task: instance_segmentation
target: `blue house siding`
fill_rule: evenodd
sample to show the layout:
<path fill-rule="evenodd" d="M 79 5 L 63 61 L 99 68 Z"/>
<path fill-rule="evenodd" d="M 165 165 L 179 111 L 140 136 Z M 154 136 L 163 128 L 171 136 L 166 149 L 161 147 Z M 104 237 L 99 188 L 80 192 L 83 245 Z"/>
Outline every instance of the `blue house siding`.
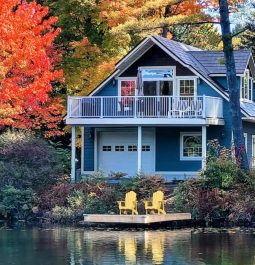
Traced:
<path fill-rule="evenodd" d="M 111 79 L 105 86 L 96 93 L 95 92 L 94 96 L 118 96 L 118 84 L 117 80 L 113 79 Z"/>
<path fill-rule="evenodd" d="M 225 125 L 223 126 L 212 126 L 208 133 L 210 134 L 208 135 L 210 139 L 217 139 L 219 140 L 221 145 L 225 146 L 230 149 L 232 137 L 232 128 L 231 115 L 229 109 L 229 102 L 225 99 L 223 99 L 223 115 L 225 123 Z M 198 86 L 197 91 L 198 95 L 203 95 L 217 97 L 221 97 L 220 94 L 211 87 L 206 83 L 202 80 Z"/>
<path fill-rule="evenodd" d="M 252 135 L 255 135 L 255 125 L 254 123 L 244 122 L 243 121 L 243 125 L 244 133 L 247 133 L 247 154 L 249 163 L 251 166 L 252 158 Z"/>
<path fill-rule="evenodd" d="M 84 166 L 84 171 L 94 171 L 94 135 L 95 129 L 93 128 L 88 127 L 84 127 L 84 141 L 83 146 L 84 150 L 84 159 L 82 162 Z"/>
<path fill-rule="evenodd" d="M 214 77 L 213 79 L 219 84 L 226 90 L 227 90 L 227 81 L 226 76 L 222 76 L 224 77 Z"/>
<path fill-rule="evenodd" d="M 156 128 L 156 171 L 160 173 L 161 172 L 165 172 L 172 171 L 176 172 L 178 171 L 182 172 L 187 171 L 199 171 L 202 165 L 201 161 L 180 161 L 180 132 L 201 132 L 201 128 L 195 127 L 168 127 L 162 128 L 158 127 L 160 128 Z"/>

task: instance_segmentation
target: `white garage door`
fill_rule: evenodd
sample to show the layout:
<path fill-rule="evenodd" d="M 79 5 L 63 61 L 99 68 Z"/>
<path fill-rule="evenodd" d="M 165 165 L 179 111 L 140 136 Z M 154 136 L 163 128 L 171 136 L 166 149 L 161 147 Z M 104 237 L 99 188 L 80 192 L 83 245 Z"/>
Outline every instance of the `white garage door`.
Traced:
<path fill-rule="evenodd" d="M 98 133 L 98 168 L 104 172 L 108 174 L 111 172 L 121 172 L 126 173 L 131 176 L 135 176 L 137 173 L 137 130 L 131 131 L 102 131 Z M 143 129 L 142 144 L 142 171 L 146 173 L 153 173 L 155 170 L 155 146 L 154 141 L 155 133 L 153 129 Z"/>

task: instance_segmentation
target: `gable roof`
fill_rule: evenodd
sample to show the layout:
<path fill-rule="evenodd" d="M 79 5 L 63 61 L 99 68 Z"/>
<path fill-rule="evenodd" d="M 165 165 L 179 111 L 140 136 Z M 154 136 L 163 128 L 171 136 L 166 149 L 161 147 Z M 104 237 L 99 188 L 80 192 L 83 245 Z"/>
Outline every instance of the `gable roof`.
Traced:
<path fill-rule="evenodd" d="M 224 89 L 210 77 L 209 73 L 205 67 L 193 56 L 190 53 L 190 51 L 202 51 L 197 48 L 174 41 L 158 36 L 153 36 L 152 38 L 154 39 L 165 47 L 171 55 L 176 57 L 180 61 L 191 69 L 212 85 L 223 97 L 228 98 L 228 95 Z"/>
<path fill-rule="evenodd" d="M 155 44 L 161 48 L 168 54 L 181 63 L 185 66 L 190 68 L 193 72 L 199 76 L 212 86 L 216 91 L 226 99 L 229 100 L 229 96 L 227 92 L 216 82 L 214 80 L 210 75 L 217 74 L 226 74 L 226 68 L 224 64 L 222 64 L 221 59 L 224 55 L 222 51 L 205 51 L 198 48 L 175 41 L 164 38 L 160 36 L 152 36 L 147 38 L 142 41 L 117 63 L 115 72 L 111 75 L 89 94 L 92 95 L 99 91 L 102 87 L 119 74 L 147 51 Z M 251 57 L 251 50 L 240 50 L 234 51 L 235 61 L 237 70 L 237 74 L 243 74 L 248 64 Z M 246 116 L 251 116 L 255 117 L 255 102 L 254 105 L 254 114 L 248 110 L 247 106 L 243 105 L 241 106 L 243 114 Z"/>

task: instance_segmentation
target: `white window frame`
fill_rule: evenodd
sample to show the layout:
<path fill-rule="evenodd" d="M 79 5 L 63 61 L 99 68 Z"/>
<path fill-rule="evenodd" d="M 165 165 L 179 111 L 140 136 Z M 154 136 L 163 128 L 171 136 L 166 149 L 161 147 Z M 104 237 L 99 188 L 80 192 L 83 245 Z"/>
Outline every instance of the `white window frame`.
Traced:
<path fill-rule="evenodd" d="M 240 78 L 240 98 L 242 101 L 246 101 L 251 102 L 253 99 L 253 87 L 249 87 L 251 86 L 252 78 L 250 76 L 250 72 L 247 68 L 244 73 Z M 248 90 L 247 92 L 248 98 L 244 98 L 242 97 L 243 91 L 243 79 L 247 73 L 248 75 L 248 86 L 247 90 Z"/>
<path fill-rule="evenodd" d="M 198 77 L 190 76 L 178 76 L 177 78 L 176 76 L 177 86 L 177 96 L 180 96 L 180 81 L 185 80 L 194 80 L 194 97 L 198 96 L 197 95 L 197 81 Z"/>
<path fill-rule="evenodd" d="M 166 79 L 158 78 L 147 78 L 142 80 L 145 81 L 174 81 L 174 80 L 176 77 L 176 66 L 144 66 L 140 67 L 141 72 L 143 70 L 151 70 L 156 69 L 154 70 L 161 69 L 172 69 L 173 71 L 173 77 L 171 78 L 164 78 Z"/>
<path fill-rule="evenodd" d="M 183 138 L 186 136 L 201 136 L 202 139 L 202 133 L 200 132 L 181 132 L 180 135 L 180 160 L 183 161 L 202 161 L 202 156 L 200 157 L 187 157 L 183 156 L 183 146 L 184 148 L 183 142 Z"/>
<path fill-rule="evenodd" d="M 177 88 L 176 79 L 176 66 L 144 66 L 140 67 L 140 70 L 153 69 L 172 69 L 173 71 L 173 76 L 174 77 L 165 79 L 155 78 L 157 79 L 149 78 L 144 80 L 144 79 L 141 81 L 156 81 L 154 82 L 159 81 L 173 81 L 173 96 L 177 95 L 176 94 L 176 86 Z"/>
<path fill-rule="evenodd" d="M 245 145 L 246 152 L 247 152 L 248 140 L 248 134 L 246 133 L 244 133 Z"/>
<path fill-rule="evenodd" d="M 252 159 L 251 163 L 251 167 L 254 168 L 255 168 L 255 151 L 253 145 L 254 140 L 255 142 L 255 135 L 252 135 L 252 158 L 250 159 Z"/>
<path fill-rule="evenodd" d="M 121 82 L 124 81 L 135 81 L 135 96 L 137 96 L 137 91 L 136 87 L 137 81 L 137 77 L 119 77 L 117 78 L 118 82 L 118 97 L 119 97 L 123 96 L 121 94 Z"/>

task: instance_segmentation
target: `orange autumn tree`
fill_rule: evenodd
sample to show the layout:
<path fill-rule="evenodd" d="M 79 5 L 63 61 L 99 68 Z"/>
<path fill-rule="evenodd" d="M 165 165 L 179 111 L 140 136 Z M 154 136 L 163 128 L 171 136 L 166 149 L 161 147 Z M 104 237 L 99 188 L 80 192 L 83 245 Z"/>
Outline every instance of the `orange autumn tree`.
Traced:
<path fill-rule="evenodd" d="M 48 8 L 40 6 L 35 2 L 28 3 L 26 0 L 0 0 L 0 100 L 0 125 L 21 128 L 39 129 L 44 131 L 45 136 L 49 137 L 61 133 L 58 129 L 58 122 L 60 124 L 63 107 L 59 98 L 51 96 L 54 93 L 53 84 L 58 82 L 63 78 L 63 74 L 61 70 L 54 70 L 55 64 L 60 58 L 60 54 L 55 49 L 53 42 L 60 31 L 55 25 L 57 21 L 57 17 L 48 17 Z"/>

